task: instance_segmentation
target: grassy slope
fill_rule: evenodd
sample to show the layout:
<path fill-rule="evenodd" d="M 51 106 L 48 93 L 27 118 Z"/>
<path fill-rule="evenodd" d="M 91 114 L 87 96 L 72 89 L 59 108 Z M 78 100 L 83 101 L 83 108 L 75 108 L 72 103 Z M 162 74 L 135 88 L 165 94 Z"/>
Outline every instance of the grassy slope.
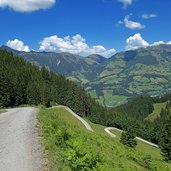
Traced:
<path fill-rule="evenodd" d="M 132 149 L 124 146 L 119 142 L 119 138 L 120 134 L 118 132 L 114 132 L 119 136 L 115 139 L 110 138 L 104 131 L 104 127 L 100 125 L 94 124 L 89 121 L 94 131 L 93 133 L 86 130 L 82 124 L 76 119 L 66 111 L 63 109 L 40 109 L 39 119 L 42 129 L 43 142 L 45 146 L 48 151 L 49 157 L 53 170 L 79 170 L 78 168 L 74 169 L 73 163 L 82 164 L 85 157 L 87 157 L 86 154 L 92 154 L 97 160 L 97 155 L 99 155 L 100 160 L 95 170 L 115 171 L 116 170 L 129 171 L 139 170 L 137 171 L 146 170 L 159 170 L 167 171 L 171 170 L 171 165 L 168 164 L 162 161 L 159 150 L 143 143 L 138 142 L 138 145 L 136 149 Z M 70 144 L 67 142 L 72 142 L 72 144 L 79 144 L 77 148 L 77 153 L 80 153 L 84 155 L 77 156 L 77 162 L 74 163 L 71 156 L 68 159 L 68 148 L 66 144 Z M 59 144 L 60 140 L 59 135 L 62 130 L 65 130 L 65 133 L 69 131 L 70 138 L 63 144 Z M 71 148 L 74 149 L 74 147 Z"/>
<path fill-rule="evenodd" d="M 2 109 L 0 109 L 0 113 L 6 112 L 6 110 Z"/>
<path fill-rule="evenodd" d="M 156 119 L 158 118 L 156 117 L 160 117 L 160 115 L 161 109 L 166 107 L 166 102 L 164 103 L 158 103 L 154 104 L 154 111 L 149 115 L 148 116 L 146 119 L 152 122 Z"/>
<path fill-rule="evenodd" d="M 150 145 L 147 144 L 142 142 L 142 141 L 137 140 L 138 146 L 137 144 L 136 150 L 143 151 L 144 153 L 144 154 L 148 155 L 152 155 L 153 157 L 157 159 L 162 160 L 162 157 L 160 153 L 160 150 L 156 148 L 156 149 Z M 116 130 L 114 130 L 110 131 L 116 135 L 116 139 L 119 143 L 120 140 L 121 134 L 122 133 Z"/>

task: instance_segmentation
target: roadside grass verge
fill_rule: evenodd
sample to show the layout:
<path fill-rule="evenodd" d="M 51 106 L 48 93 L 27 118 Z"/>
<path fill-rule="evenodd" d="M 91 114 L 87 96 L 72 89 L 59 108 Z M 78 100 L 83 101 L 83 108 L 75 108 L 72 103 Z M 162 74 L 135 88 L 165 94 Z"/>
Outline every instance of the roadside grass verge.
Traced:
<path fill-rule="evenodd" d="M 40 123 L 41 129 L 42 142 L 44 145 L 47 152 L 51 167 L 50 169 L 54 171 L 67 171 L 71 170 L 76 171 L 87 171 L 91 170 L 98 171 L 120 171 L 118 170 L 127 171 L 143 171 L 147 170 L 162 171 L 160 170 L 167 171 L 171 170 L 171 165 L 168 164 L 162 161 L 161 157 L 157 157 L 157 154 L 160 154 L 158 150 L 153 147 L 148 147 L 151 151 L 147 152 L 145 152 L 143 145 L 140 144 L 136 149 L 132 149 L 123 145 L 119 141 L 119 137 L 115 139 L 110 138 L 104 131 L 104 127 L 100 125 L 94 124 L 89 121 L 89 122 L 94 130 L 94 132 L 88 131 L 80 121 L 75 118 L 64 109 L 56 109 L 58 108 L 50 109 L 40 108 L 38 119 Z"/>
<path fill-rule="evenodd" d="M 3 113 L 7 111 L 4 109 L 0 109 L 0 113 Z"/>
<path fill-rule="evenodd" d="M 17 107 L 41 107 L 41 105 L 37 106 L 37 105 L 24 104 L 22 104 Z"/>

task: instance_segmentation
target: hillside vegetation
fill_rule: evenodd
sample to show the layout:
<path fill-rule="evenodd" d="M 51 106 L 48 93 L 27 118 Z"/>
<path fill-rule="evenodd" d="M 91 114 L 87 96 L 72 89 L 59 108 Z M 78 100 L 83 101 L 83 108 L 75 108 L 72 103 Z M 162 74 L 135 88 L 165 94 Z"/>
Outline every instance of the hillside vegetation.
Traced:
<path fill-rule="evenodd" d="M 145 48 L 141 48 L 137 50 L 118 53 L 110 58 L 106 59 L 101 56 L 97 55 L 91 55 L 85 58 L 80 56 L 68 53 L 64 53 L 58 54 L 59 53 L 33 52 L 21 52 L 9 49 L 8 47 L 2 47 L 23 58 L 27 61 L 34 63 L 35 65 L 45 67 L 54 72 L 64 74 L 67 78 L 72 80 L 84 86 L 85 89 L 91 96 L 96 98 L 96 100 L 102 104 L 110 107 L 119 105 L 124 103 L 130 98 L 135 97 L 141 95 L 148 95 L 153 96 L 165 93 L 171 91 L 171 49 L 171 45 L 166 45 L 162 44 L 164 45 L 152 46 Z"/>
<path fill-rule="evenodd" d="M 167 103 L 165 102 L 163 103 L 158 103 L 154 104 L 154 108 L 153 112 L 146 117 L 146 119 L 152 122 L 156 119 L 159 118 L 160 118 L 160 113 L 163 107 L 163 110 L 165 108 Z"/>
<path fill-rule="evenodd" d="M 62 75 L 56 74 L 47 70 L 45 67 L 41 68 L 35 66 L 29 62 L 27 62 L 23 59 L 15 56 L 11 53 L 0 49 L 0 104 L 0 108 L 17 106 L 23 104 L 36 105 L 40 104 L 44 105 L 48 107 L 54 104 L 58 104 L 65 105 L 69 107 L 82 116 L 91 114 L 91 112 L 95 113 L 100 110 L 105 112 L 104 108 L 97 103 L 88 95 L 86 93 L 82 87 L 73 82 L 68 80 Z"/>
<path fill-rule="evenodd" d="M 42 140 L 48 152 L 48 156 L 50 160 L 51 168 L 53 170 L 73 170 L 77 171 L 82 170 L 96 170 L 103 171 L 101 170 L 110 171 L 118 170 L 129 171 L 139 171 L 143 170 L 168 171 L 171 169 L 171 165 L 163 162 L 160 154 L 160 150 L 145 144 L 139 141 L 136 149 L 132 149 L 123 145 L 119 141 L 119 133 L 117 133 L 117 138 L 113 139 L 108 136 L 104 131 L 104 126 L 94 124 L 89 122 L 94 130 L 94 132 L 91 132 L 85 129 L 85 127 L 75 118 L 64 109 L 47 109 L 43 108 L 45 109 L 40 109 L 39 117 L 39 121 L 41 126 L 42 132 Z"/>

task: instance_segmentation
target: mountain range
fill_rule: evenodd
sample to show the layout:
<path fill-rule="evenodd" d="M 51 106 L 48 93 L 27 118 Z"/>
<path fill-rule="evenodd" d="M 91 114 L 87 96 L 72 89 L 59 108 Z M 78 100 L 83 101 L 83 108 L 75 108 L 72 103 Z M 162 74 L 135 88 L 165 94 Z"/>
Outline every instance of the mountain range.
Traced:
<path fill-rule="evenodd" d="M 161 44 L 162 45 L 151 46 L 144 48 L 116 53 L 115 55 L 107 59 L 102 56 L 95 54 L 91 55 L 87 57 L 83 57 L 78 55 L 67 53 L 41 52 L 37 52 L 33 51 L 29 52 L 23 52 L 12 49 L 6 46 L 0 47 L 4 49 L 13 53 L 13 54 L 23 58 L 27 61 L 31 62 L 36 65 L 41 67 L 43 66 L 54 72 L 63 74 L 69 79 L 73 80 L 78 83 L 82 85 L 89 94 L 102 104 L 109 107 L 116 106 L 126 102 L 130 98 L 140 95 L 147 95 L 154 96 L 158 94 L 162 94 L 171 90 L 171 45 Z"/>

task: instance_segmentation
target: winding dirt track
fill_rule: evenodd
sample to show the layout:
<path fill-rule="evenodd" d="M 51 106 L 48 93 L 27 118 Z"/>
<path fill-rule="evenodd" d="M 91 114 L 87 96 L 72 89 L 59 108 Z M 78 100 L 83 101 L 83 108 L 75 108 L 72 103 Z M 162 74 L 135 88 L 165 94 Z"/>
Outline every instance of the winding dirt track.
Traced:
<path fill-rule="evenodd" d="M 61 106 L 55 106 L 51 108 L 64 108 L 66 110 L 75 117 L 83 123 L 83 124 L 86 128 L 88 130 L 93 132 L 93 130 L 89 124 L 82 118 L 75 113 L 69 108 L 65 106 L 59 105 Z M 121 132 L 123 131 L 119 129 L 114 127 L 108 127 L 104 129 L 105 132 L 110 135 L 111 138 L 115 138 L 117 136 L 110 131 L 112 130 L 116 130 L 120 132 Z M 150 142 L 139 137 L 136 137 L 136 139 L 150 145 L 155 147 L 157 148 L 160 147 L 156 144 Z"/>
<path fill-rule="evenodd" d="M 25 108 L 22 108 L 8 109 L 7 112 L 0 114 L 0 171 L 37 171 L 42 170 L 41 155 L 41 147 L 39 143 L 38 132 L 37 128 L 36 127 L 37 122 L 36 115 L 38 111 L 38 109 L 37 109 L 29 107 Z"/>
<path fill-rule="evenodd" d="M 82 123 L 86 128 L 88 130 L 93 132 L 93 129 L 91 127 L 85 120 L 75 113 L 69 108 L 65 106 L 59 105 L 61 106 L 55 106 L 51 108 L 62 108 L 66 110 L 81 122 L 82 122 Z"/>
<path fill-rule="evenodd" d="M 124 132 L 123 131 L 117 128 L 113 127 L 108 127 L 104 129 L 106 133 L 107 133 L 113 138 L 117 137 L 116 136 L 116 135 L 109 131 L 114 130 L 116 130 L 120 132 Z M 156 144 L 150 142 L 139 137 L 136 137 L 136 139 L 150 145 L 155 147 L 157 148 L 160 147 Z"/>

